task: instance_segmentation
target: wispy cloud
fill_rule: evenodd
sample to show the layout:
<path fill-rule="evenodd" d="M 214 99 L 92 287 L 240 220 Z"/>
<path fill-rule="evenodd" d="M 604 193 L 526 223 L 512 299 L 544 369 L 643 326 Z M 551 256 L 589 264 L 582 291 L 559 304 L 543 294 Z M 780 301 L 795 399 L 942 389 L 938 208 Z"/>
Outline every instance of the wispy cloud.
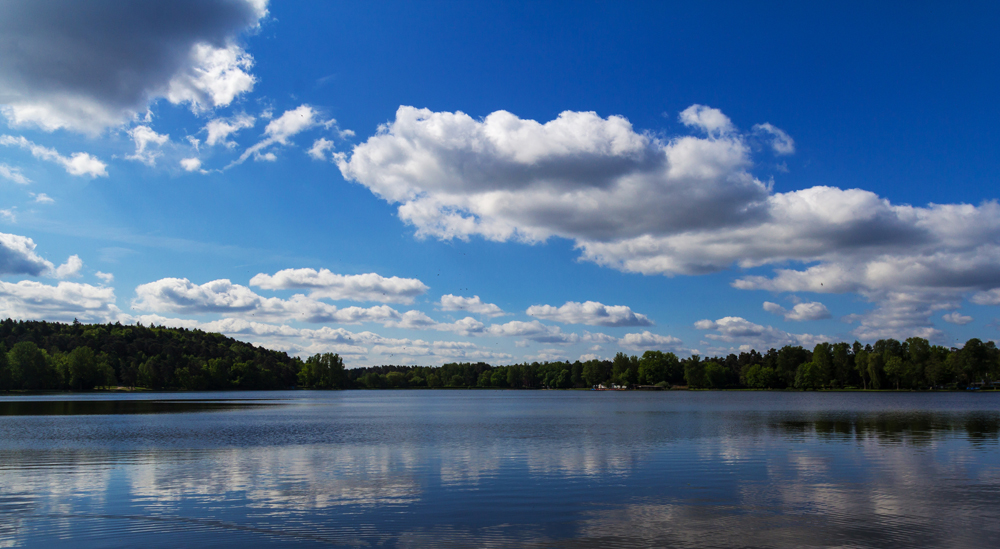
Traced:
<path fill-rule="evenodd" d="M 81 176 L 88 176 L 92 178 L 108 176 L 106 164 L 90 154 L 83 152 L 74 153 L 69 157 L 61 155 L 54 149 L 38 145 L 21 136 L 0 135 L 0 145 L 9 146 L 15 146 L 27 150 L 36 158 L 61 165 L 70 175 Z"/>

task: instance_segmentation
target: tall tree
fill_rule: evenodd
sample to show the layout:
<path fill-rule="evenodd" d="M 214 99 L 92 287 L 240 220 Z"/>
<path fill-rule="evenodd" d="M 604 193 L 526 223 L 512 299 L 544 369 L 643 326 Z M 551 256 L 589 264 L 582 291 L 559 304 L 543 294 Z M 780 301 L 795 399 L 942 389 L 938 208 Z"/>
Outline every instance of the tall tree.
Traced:
<path fill-rule="evenodd" d="M 884 363 L 883 354 L 877 352 L 868 353 L 868 366 L 867 371 L 871 387 L 873 389 L 877 390 L 881 388 L 881 383 L 884 372 Z"/>
<path fill-rule="evenodd" d="M 862 348 L 855 353 L 855 368 L 862 381 L 864 390 L 868 390 L 868 383 L 870 379 L 869 368 L 869 355 L 868 351 Z"/>
<path fill-rule="evenodd" d="M 833 365 L 832 380 L 836 381 L 837 386 L 844 387 L 852 385 L 854 366 L 854 359 L 853 352 L 850 345 L 845 342 L 839 342 L 832 345 L 832 355 Z"/>
<path fill-rule="evenodd" d="M 9 365 L 6 348 L 3 343 L 0 343 L 0 391 L 8 391 L 14 388 L 13 374 Z"/>
<path fill-rule="evenodd" d="M 33 390 L 48 388 L 48 382 L 51 375 L 46 357 L 42 350 L 32 341 L 23 341 L 14 345 L 8 354 L 8 360 L 13 380 L 13 386 L 20 389 Z"/>
<path fill-rule="evenodd" d="M 814 348 L 811 362 L 816 365 L 817 372 L 821 386 L 827 384 L 834 376 L 835 369 L 833 347 L 830 343 L 819 343 Z"/>
<path fill-rule="evenodd" d="M 705 366 L 701 361 L 699 355 L 693 355 L 684 362 L 684 375 L 687 385 L 692 388 L 700 388 L 707 387 L 708 383 L 705 374 Z"/>
<path fill-rule="evenodd" d="M 899 389 L 900 382 L 906 372 L 906 368 L 903 360 L 900 356 L 890 355 L 890 356 L 884 365 L 884 372 L 889 381 L 894 382 L 897 390 Z"/>
<path fill-rule="evenodd" d="M 99 369 L 94 352 L 88 347 L 77 347 L 77 348 L 70 352 L 67 358 L 68 372 L 69 376 L 67 380 L 70 389 L 76 391 L 87 391 L 92 390 L 99 385 L 104 385 L 105 375 L 103 371 Z"/>

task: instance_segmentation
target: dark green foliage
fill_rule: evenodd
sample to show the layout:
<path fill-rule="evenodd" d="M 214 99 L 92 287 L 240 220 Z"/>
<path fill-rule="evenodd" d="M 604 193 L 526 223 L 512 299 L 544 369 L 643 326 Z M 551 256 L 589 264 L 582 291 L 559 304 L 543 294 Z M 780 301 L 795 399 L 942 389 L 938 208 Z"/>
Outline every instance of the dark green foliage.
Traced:
<path fill-rule="evenodd" d="M 611 370 L 611 361 L 593 361 L 585 364 L 578 361 L 573 363 L 565 362 L 524 363 L 507 366 L 492 366 L 486 363 L 451 363 L 438 367 L 408 366 L 396 366 L 390 365 L 350 369 L 345 372 L 347 386 L 353 388 L 479 388 L 560 389 L 589 387 L 587 376 L 591 375 L 597 385 L 608 380 Z"/>
<path fill-rule="evenodd" d="M 10 368 L 6 349 L 2 343 L 0 343 L 0 391 L 8 391 L 14 388 L 12 369 Z"/>
<path fill-rule="evenodd" d="M 195 390 L 305 388 L 316 389 L 469 388 L 558 389 L 640 385 L 666 387 L 685 383 L 692 388 L 818 389 L 833 388 L 897 389 L 990 388 L 1000 379 L 1000 352 L 994 343 L 971 338 L 961 349 L 938 347 L 921 338 L 879 340 L 873 345 L 820 343 L 811 351 L 795 346 L 702 359 L 698 354 L 682 360 L 672 353 L 653 350 L 638 356 L 619 353 L 611 360 L 537 362 L 498 366 L 482 363 L 449 363 L 438 367 L 389 365 L 347 370 L 339 354 L 317 354 L 304 361 L 220 335 L 193 330 L 138 326 L 68 324 L 6 320 L 0 322 L 0 390 L 65 390 L 86 391 L 123 384 L 128 387 Z"/>
<path fill-rule="evenodd" d="M 178 328 L 132 326 L 117 324 L 97 325 L 52 323 L 41 321 L 16 321 L 8 319 L 0 322 L 0 345 L 10 351 L 0 353 L 0 390 L 88 390 L 119 385 L 157 389 L 275 389 L 295 386 L 302 361 L 286 354 L 257 347 L 219 334 Z"/>
<path fill-rule="evenodd" d="M 497 369 L 490 373 L 490 387 L 507 387 L 507 376 L 503 369 Z"/>
<path fill-rule="evenodd" d="M 882 388 L 884 375 L 884 355 L 876 351 L 874 351 L 868 354 L 867 369 L 867 375 L 869 380 L 870 388 L 874 389 L 878 389 Z"/>
<path fill-rule="evenodd" d="M 698 355 L 692 355 L 690 358 L 684 361 L 684 375 L 685 381 L 690 388 L 704 388 L 708 386 L 708 382 L 705 376 L 705 368 Z"/>
<path fill-rule="evenodd" d="M 811 360 L 811 353 L 799 346 L 793 346 L 789 345 L 784 347 L 778 351 L 776 369 L 780 377 L 786 386 L 793 386 L 798 371 L 798 367 L 802 364 Z"/>
<path fill-rule="evenodd" d="M 854 362 L 851 345 L 845 342 L 832 344 L 832 359 L 831 384 L 837 387 L 856 386 L 859 380 L 855 373 Z"/>
<path fill-rule="evenodd" d="M 753 364 L 748 367 L 744 375 L 744 385 L 750 388 L 761 389 L 771 389 L 781 387 L 781 382 L 774 368 L 767 366 L 762 366 L 759 364 Z"/>
<path fill-rule="evenodd" d="M 703 373 L 705 386 L 711 388 L 718 389 L 725 388 L 731 385 L 731 372 L 729 369 L 715 361 L 709 361 L 704 363 L 704 368 Z"/>
<path fill-rule="evenodd" d="M 92 390 L 99 385 L 105 386 L 105 372 L 99 367 L 94 353 L 91 348 L 83 346 L 75 349 L 68 354 L 65 363 L 67 367 L 65 379 L 69 389 L 76 391 L 85 391 Z"/>
<path fill-rule="evenodd" d="M 825 378 L 824 366 L 814 361 L 799 364 L 796 374 L 795 381 L 795 387 L 801 389 L 818 389 L 823 387 Z"/>
<path fill-rule="evenodd" d="M 28 390 L 37 390 L 49 388 L 54 388 L 57 377 L 45 353 L 32 341 L 23 341 L 13 345 L 8 355 L 8 362 L 12 373 L 13 387 Z"/>
<path fill-rule="evenodd" d="M 588 386 L 595 386 L 603 383 L 610 378 L 610 364 L 605 361 L 594 360 L 590 360 L 583 365 L 582 377 Z"/>
<path fill-rule="evenodd" d="M 638 381 L 639 359 L 634 355 L 630 356 L 619 351 L 612 362 L 612 382 L 617 385 L 623 387 L 630 387 Z"/>
<path fill-rule="evenodd" d="M 953 354 L 955 354 L 940 346 L 935 346 L 931 348 L 931 352 L 924 369 L 924 378 L 929 386 L 934 387 L 939 387 L 946 386 L 955 381 L 954 371 L 950 368 L 949 359 Z"/>
<path fill-rule="evenodd" d="M 895 355 L 890 357 L 885 361 L 884 372 L 887 378 L 890 382 L 895 384 L 895 388 L 899 390 L 900 381 L 907 373 L 907 365 L 900 356 Z"/>
<path fill-rule="evenodd" d="M 959 353 L 960 357 L 959 365 L 961 377 L 972 383 L 992 381 L 998 379 L 998 350 L 993 342 L 983 343 L 980 339 L 973 338 L 968 341 Z"/>
<path fill-rule="evenodd" d="M 645 385 L 654 385 L 663 381 L 669 384 L 681 383 L 683 379 L 683 369 L 677 356 L 673 353 L 664 353 L 660 351 L 646 351 L 639 360 L 639 367 L 638 371 L 639 383 Z"/>
<path fill-rule="evenodd" d="M 855 369 L 862 381 L 864 389 L 867 389 L 869 384 L 870 379 L 868 367 L 869 354 L 867 349 L 862 348 L 857 351 L 855 355 Z"/>
<path fill-rule="evenodd" d="M 400 372 L 391 372 L 385 375 L 387 385 L 392 388 L 404 388 L 408 386 L 406 375 Z"/>
<path fill-rule="evenodd" d="M 818 343 L 813 350 L 811 363 L 815 365 L 814 371 L 809 372 L 810 380 L 818 381 L 819 386 L 826 386 L 835 373 L 833 347 L 830 343 Z M 798 386 L 798 377 L 803 365 L 808 363 L 801 364 L 796 373 L 796 386 Z"/>
<path fill-rule="evenodd" d="M 312 356 L 305 361 L 298 373 L 298 382 L 301 387 L 316 389 L 341 389 L 346 388 L 346 381 L 345 368 L 341 358 L 338 354 L 326 353 Z"/>

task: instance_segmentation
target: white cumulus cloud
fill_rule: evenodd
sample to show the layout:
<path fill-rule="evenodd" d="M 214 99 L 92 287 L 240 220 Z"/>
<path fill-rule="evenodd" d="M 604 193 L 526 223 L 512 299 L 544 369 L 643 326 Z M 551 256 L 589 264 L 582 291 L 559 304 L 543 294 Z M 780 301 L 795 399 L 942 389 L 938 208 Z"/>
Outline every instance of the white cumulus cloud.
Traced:
<path fill-rule="evenodd" d="M 944 321 L 953 324 L 960 325 L 964 325 L 969 323 L 974 320 L 972 316 L 963 315 L 956 311 L 946 314 L 942 317 Z"/>
<path fill-rule="evenodd" d="M 592 342 L 600 344 L 617 343 L 619 339 L 610 335 L 602 333 L 593 333 L 585 330 L 581 340 L 587 342 Z M 590 349 L 593 350 L 600 350 L 600 345 L 596 345 Z"/>
<path fill-rule="evenodd" d="M 62 279 L 79 277 L 83 265 L 83 261 L 79 256 L 74 254 L 69 257 L 65 263 L 56 267 L 53 273 L 56 278 Z"/>
<path fill-rule="evenodd" d="M 195 113 L 203 112 L 215 107 L 228 105 L 240 95 L 251 90 L 257 81 L 249 72 L 253 65 L 253 58 L 236 44 L 230 44 L 224 47 L 218 47 L 205 43 L 198 43 L 191 48 L 186 69 L 174 75 L 169 84 L 165 97 L 173 104 L 189 103 Z"/>
<path fill-rule="evenodd" d="M 25 275 L 38 276 L 50 271 L 55 267 L 52 263 L 39 256 L 35 251 L 36 245 L 31 238 L 7 233 L 0 233 L 0 274 L 11 275 Z"/>
<path fill-rule="evenodd" d="M 165 278 L 157 281 L 140 285 L 136 289 L 137 298 L 132 302 L 135 309 L 161 312 L 164 311 L 193 314 L 209 312 L 223 312 L 248 311 L 260 307 L 263 299 L 248 288 L 235 284 L 223 279 L 213 281 L 200 285 L 194 284 L 187 279 L 175 278 Z"/>
<path fill-rule="evenodd" d="M 830 318 L 831 314 L 825 305 L 819 302 L 806 302 L 795 304 L 793 308 L 789 310 L 773 302 L 763 302 L 763 308 L 764 310 L 784 317 L 785 320 L 798 321 L 806 321 Z"/>
<path fill-rule="evenodd" d="M 573 240 L 585 260 L 626 272 L 695 275 L 728 269 L 779 265 L 774 277 L 743 276 L 733 284 L 738 288 L 789 292 L 858 293 L 875 305 L 855 334 L 876 333 L 879 319 L 893 322 L 894 333 L 914 335 L 933 329 L 929 314 L 973 292 L 989 292 L 1000 288 L 1000 207 L 995 200 L 976 205 L 962 204 L 897 205 L 866 190 L 820 186 L 778 194 L 752 175 L 751 141 L 765 138 L 777 154 L 792 154 L 795 141 L 772 124 L 759 124 L 744 134 L 719 110 L 695 104 L 681 113 L 680 121 L 701 134 L 660 138 L 634 130 L 625 118 L 582 112 L 566 112 L 544 124 L 499 110 L 479 120 L 465 114 L 399 107 L 395 119 L 347 154 L 333 155 L 344 177 L 362 184 L 384 200 L 397 205 L 400 218 L 414 226 L 418 236 L 445 239 L 480 237 L 498 241 L 539 242 L 554 236 Z M 913 297 L 928 300 L 918 306 Z M 988 301 L 987 293 L 974 298 Z"/>
<path fill-rule="evenodd" d="M 415 226 L 419 235 L 451 239 L 479 235 L 492 240 L 542 241 L 551 236 L 573 238 L 583 247 L 591 242 L 622 241 L 646 234 L 668 234 L 727 223 L 744 223 L 761 215 L 769 188 L 748 174 L 749 148 L 737 134 L 701 138 L 689 136 L 663 141 L 635 131 L 625 118 L 614 116 L 603 118 L 592 112 L 564 112 L 555 120 L 543 124 L 499 110 L 479 121 L 463 113 L 436 112 L 406 106 L 398 108 L 396 119 L 347 155 L 336 157 L 345 178 L 359 182 L 390 203 L 399 203 L 399 217 Z"/>
<path fill-rule="evenodd" d="M 838 340 L 823 335 L 799 334 L 789 333 L 770 326 L 765 326 L 753 323 L 741 317 L 729 316 L 714 321 L 705 319 L 694 323 L 695 328 L 701 330 L 712 330 L 716 333 L 705 334 L 707 339 L 717 342 L 724 342 L 743 350 L 755 349 L 762 352 L 770 348 L 778 348 L 788 345 L 798 345 L 810 349 L 820 342 L 833 342 Z"/>
<path fill-rule="evenodd" d="M 465 336 L 483 334 L 485 326 L 482 322 L 470 317 L 449 323 L 437 322 L 421 311 L 412 310 L 401 314 L 399 320 L 393 320 L 383 323 L 387 327 L 410 329 L 446 331 Z"/>
<path fill-rule="evenodd" d="M 644 331 L 640 333 L 632 333 L 626 334 L 618 340 L 619 345 L 636 351 L 645 350 L 658 350 L 681 351 L 682 342 L 679 338 L 654 334 L 648 331 Z"/>
<path fill-rule="evenodd" d="M 203 129 L 207 132 L 206 145 L 213 146 L 220 144 L 233 149 L 237 144 L 228 138 L 241 130 L 253 127 L 255 123 L 255 117 L 242 113 L 229 118 L 223 118 L 210 120 Z"/>
<path fill-rule="evenodd" d="M 531 322 L 513 321 L 503 324 L 494 324 L 487 327 L 485 333 L 499 337 L 518 337 L 541 343 L 572 344 L 577 342 L 581 339 L 577 334 L 564 332 L 557 326 L 546 326 L 536 320 Z"/>
<path fill-rule="evenodd" d="M 598 302 L 588 301 L 583 303 L 575 302 L 567 302 L 559 307 L 548 305 L 533 305 L 527 309 L 526 314 L 538 318 L 570 324 L 583 324 L 597 326 L 617 327 L 632 326 L 649 326 L 653 324 L 647 316 L 634 312 L 627 306 L 622 305 L 608 306 Z"/>
<path fill-rule="evenodd" d="M 162 146 L 169 141 L 169 135 L 156 133 L 150 126 L 140 125 L 129 130 L 128 133 L 135 143 L 136 149 L 134 154 L 125 156 L 128 159 L 135 160 L 143 163 L 149 166 L 154 166 L 157 158 L 163 154 L 160 151 L 151 149 L 150 145 Z"/>
<path fill-rule="evenodd" d="M 943 343 L 945 334 L 933 326 L 931 319 L 938 311 L 958 308 L 961 297 L 955 292 L 933 291 L 890 291 L 877 293 L 876 307 L 863 313 L 848 315 L 842 319 L 847 322 L 858 322 L 860 326 L 851 332 L 862 340 L 871 341 L 887 338 L 902 340 L 911 337 L 920 337 Z"/>
<path fill-rule="evenodd" d="M 428 286 L 418 279 L 394 277 L 384 277 L 375 273 L 355 275 L 346 275 L 336 274 L 327 269 L 285 269 L 272 275 L 261 273 L 254 276 L 250 281 L 251 286 L 272 290 L 287 289 L 309 289 L 312 298 L 326 298 L 334 300 L 372 301 L 387 303 L 412 303 L 415 297 L 427 292 Z"/>
<path fill-rule="evenodd" d="M 61 282 L 54 286 L 28 280 L 15 283 L 0 281 L 0 317 L 37 320 L 41 319 L 66 322 L 71 321 L 75 318 L 85 322 L 109 322 L 118 319 L 120 312 L 115 305 L 115 297 L 113 288 L 99 287 L 81 283 Z"/>
<path fill-rule="evenodd" d="M 720 135 L 734 132 L 735 128 L 730 119 L 718 109 L 702 105 L 695 104 L 682 111 L 679 115 L 679 120 L 687 126 L 697 128 L 710 135 Z"/>
<path fill-rule="evenodd" d="M 314 159 L 323 161 L 327 159 L 326 151 L 331 150 L 334 146 L 334 142 L 324 138 L 320 138 L 314 142 L 312 147 L 307 152 Z"/>
<path fill-rule="evenodd" d="M 467 311 L 472 313 L 490 317 L 502 316 L 506 314 L 499 306 L 491 303 L 485 303 L 481 301 L 480 297 L 476 295 L 470 298 L 451 294 L 446 294 L 441 297 L 439 303 L 441 310 L 448 311 Z"/>
<path fill-rule="evenodd" d="M 1000 305 L 1000 288 L 995 288 L 988 291 L 984 291 L 978 292 L 969 299 L 974 303 L 980 305 Z"/>
<path fill-rule="evenodd" d="M 195 157 L 187 158 L 180 160 L 180 164 L 182 168 L 186 171 L 191 172 L 200 170 L 202 164 L 201 160 Z"/>
<path fill-rule="evenodd" d="M 467 331 L 472 328 L 468 321 L 477 322 L 473 318 L 453 324 L 451 329 L 433 322 L 422 313 L 416 311 L 400 312 L 387 305 L 364 307 L 353 306 L 341 308 L 306 295 L 296 294 L 287 299 L 260 296 L 247 287 L 222 279 L 198 285 L 185 278 L 165 278 L 138 286 L 131 306 L 137 310 L 157 313 L 168 312 L 187 314 L 199 314 L 220 313 L 226 316 L 270 322 L 288 322 L 361 324 L 372 322 L 387 325 L 403 325 L 413 328 L 454 331 Z"/>

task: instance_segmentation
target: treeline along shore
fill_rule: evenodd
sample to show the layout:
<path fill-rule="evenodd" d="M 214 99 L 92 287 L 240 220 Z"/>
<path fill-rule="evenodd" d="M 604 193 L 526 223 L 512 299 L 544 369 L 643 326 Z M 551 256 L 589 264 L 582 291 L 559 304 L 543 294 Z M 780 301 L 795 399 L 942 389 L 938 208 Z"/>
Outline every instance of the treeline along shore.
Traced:
<path fill-rule="evenodd" d="M 90 390 L 108 388 L 201 390 L 451 388 L 567 389 L 600 387 L 611 388 L 772 389 L 842 389 L 887 390 L 994 389 L 1000 381 L 1000 352 L 994 343 L 971 338 L 961 349 L 933 345 L 921 338 L 879 340 L 873 344 L 820 343 L 811 350 L 795 345 L 760 353 L 755 350 L 726 356 L 678 358 L 674 353 L 649 350 L 640 356 L 618 353 L 613 360 L 530 363 L 496 366 L 485 363 L 452 363 L 434 367 L 391 365 L 346 369 L 339 354 L 317 354 L 304 360 L 217 334 L 195 330 L 136 325 L 64 323 L 0 320 L 0 391 Z"/>

